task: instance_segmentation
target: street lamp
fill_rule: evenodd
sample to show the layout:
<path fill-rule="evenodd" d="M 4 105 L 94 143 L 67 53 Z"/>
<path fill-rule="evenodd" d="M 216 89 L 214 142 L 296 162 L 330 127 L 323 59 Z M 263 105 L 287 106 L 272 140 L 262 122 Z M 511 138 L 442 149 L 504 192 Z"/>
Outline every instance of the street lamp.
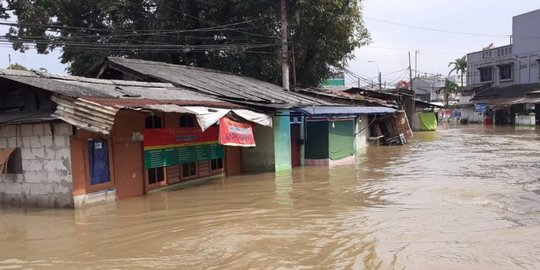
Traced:
<path fill-rule="evenodd" d="M 378 63 L 374 61 L 369 60 L 368 62 L 371 63 L 373 63 L 377 65 L 378 75 L 379 91 L 382 91 L 382 85 L 381 74 Z"/>

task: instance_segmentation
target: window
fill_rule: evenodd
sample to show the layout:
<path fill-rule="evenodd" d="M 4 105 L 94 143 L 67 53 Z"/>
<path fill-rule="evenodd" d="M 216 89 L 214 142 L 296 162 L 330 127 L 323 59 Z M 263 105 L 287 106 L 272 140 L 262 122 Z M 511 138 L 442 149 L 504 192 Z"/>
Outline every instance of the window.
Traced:
<path fill-rule="evenodd" d="M 161 118 L 156 116 L 150 116 L 145 119 L 145 128 L 160 128 L 162 127 Z"/>
<path fill-rule="evenodd" d="M 23 172 L 22 164 L 21 149 L 19 148 L 3 148 L 5 149 L 0 148 L 0 174 L 1 176 L 4 172 L 8 174 L 22 174 Z"/>
<path fill-rule="evenodd" d="M 179 121 L 180 121 L 179 124 L 180 127 L 195 127 L 195 123 L 194 119 L 192 115 L 181 115 Z"/>
<path fill-rule="evenodd" d="M 211 169 L 212 171 L 217 170 L 223 169 L 223 159 L 221 158 L 219 159 L 212 159 L 211 162 Z"/>
<path fill-rule="evenodd" d="M 479 68 L 480 74 L 480 81 L 482 82 L 486 82 L 493 81 L 493 68 L 491 67 L 485 67 L 483 68 Z"/>
<path fill-rule="evenodd" d="M 512 78 L 512 65 L 510 64 L 505 64 L 507 65 L 502 65 L 498 66 L 499 72 L 499 78 L 501 81 L 506 80 L 511 80 Z"/>
<path fill-rule="evenodd" d="M 162 168 L 152 168 L 148 169 L 148 184 L 150 185 L 158 183 L 164 181 L 165 177 L 165 173 L 164 172 L 165 168 L 161 167 Z M 156 116 L 150 116 L 145 119 L 145 128 L 161 128 L 162 126 L 162 121 L 160 117 Z"/>
<path fill-rule="evenodd" d="M 192 177 L 197 175 L 197 166 L 196 162 L 190 162 L 192 163 L 188 163 L 182 164 L 182 178 L 187 178 Z"/>

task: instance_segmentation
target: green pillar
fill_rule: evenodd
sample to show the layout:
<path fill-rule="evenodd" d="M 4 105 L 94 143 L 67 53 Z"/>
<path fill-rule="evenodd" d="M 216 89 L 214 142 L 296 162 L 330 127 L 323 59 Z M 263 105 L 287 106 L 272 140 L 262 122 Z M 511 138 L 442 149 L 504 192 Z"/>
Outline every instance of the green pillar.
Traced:
<path fill-rule="evenodd" d="M 277 110 L 273 120 L 274 120 L 274 143 L 275 165 L 275 171 L 278 172 L 291 170 L 292 167 L 291 162 L 291 151 L 290 128 L 290 115 L 288 110 Z"/>

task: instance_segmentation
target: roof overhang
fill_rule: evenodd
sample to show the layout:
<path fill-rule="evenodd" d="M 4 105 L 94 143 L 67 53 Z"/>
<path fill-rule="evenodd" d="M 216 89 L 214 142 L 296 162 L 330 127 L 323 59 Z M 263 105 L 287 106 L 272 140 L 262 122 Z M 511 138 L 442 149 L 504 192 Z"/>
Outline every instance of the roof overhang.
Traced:
<path fill-rule="evenodd" d="M 350 106 L 311 106 L 309 107 L 305 107 L 297 108 L 293 109 L 293 110 L 301 113 L 308 116 L 346 116 L 363 115 L 386 114 L 392 114 L 398 111 L 392 108 L 384 107 L 372 107 Z"/>
<path fill-rule="evenodd" d="M 51 98 L 58 106 L 53 116 L 77 127 L 87 130 L 104 134 L 110 134 L 114 124 L 116 114 L 119 110 L 124 109 L 139 111 L 144 110 L 158 111 L 172 113 L 185 113 L 195 115 L 200 126 L 203 131 L 217 122 L 223 117 L 231 113 L 238 117 L 250 122 L 265 126 L 272 126 L 272 120 L 271 116 L 238 107 L 228 108 L 221 108 L 201 106 L 190 106 L 190 104 L 181 104 L 157 102 L 150 100 L 143 100 L 124 102 L 128 100 L 122 99 L 96 99 L 72 98 L 56 95 Z"/>

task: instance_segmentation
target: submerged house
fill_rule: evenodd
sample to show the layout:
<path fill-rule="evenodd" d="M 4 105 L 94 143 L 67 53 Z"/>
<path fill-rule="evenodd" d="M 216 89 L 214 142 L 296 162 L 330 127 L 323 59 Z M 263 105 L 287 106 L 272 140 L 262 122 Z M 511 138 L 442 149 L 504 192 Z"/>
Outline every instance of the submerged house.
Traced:
<path fill-rule="evenodd" d="M 320 121 L 321 117 L 327 121 L 334 121 L 333 117 L 340 114 L 340 121 L 337 125 L 341 127 L 343 118 L 347 118 L 348 138 L 353 138 L 354 144 L 347 144 L 348 155 L 326 156 L 320 159 L 331 159 L 340 164 L 345 160 L 349 162 L 354 159 L 358 147 L 364 146 L 367 139 L 367 132 L 359 133 L 354 130 L 362 130 L 362 125 L 368 125 L 368 115 L 376 114 L 375 107 L 368 114 L 363 111 L 355 111 L 350 109 L 364 107 L 365 103 L 356 103 L 311 95 L 304 91 L 286 91 L 279 86 L 251 78 L 236 75 L 213 70 L 135 59 L 129 59 L 109 57 L 105 59 L 103 65 L 92 74 L 99 78 L 166 82 L 211 96 L 217 99 L 245 106 L 256 110 L 260 110 L 273 117 L 274 128 L 267 128 L 260 126 L 255 126 L 254 133 L 256 138 L 262 138 L 260 144 L 253 148 L 241 148 L 242 164 L 242 171 L 284 171 L 296 166 L 307 165 L 330 165 L 330 161 L 315 162 L 311 155 L 313 146 L 310 137 L 319 135 L 322 130 L 312 130 L 312 120 Z M 322 115 L 313 115 L 303 108 L 319 108 L 329 113 Z M 376 107 L 381 109 L 381 114 L 393 114 L 395 110 L 384 107 Z M 325 133 L 329 138 L 333 138 L 332 133 L 334 129 L 324 129 Z M 348 113 L 343 113 L 343 107 L 349 108 Z"/>
<path fill-rule="evenodd" d="M 267 115 L 247 109 L 243 106 L 219 100 L 167 83 L 103 80 L 25 71 L 0 70 L 0 178 L 0 202 L 55 207 L 78 207 L 98 201 L 111 201 L 122 198 L 142 195 L 151 191 L 178 183 L 239 172 L 242 165 L 241 157 L 237 154 L 239 145 L 253 146 L 253 137 L 247 131 L 251 130 L 251 122 L 271 128 L 273 120 Z M 235 125 L 238 134 L 222 128 Z M 220 120 L 220 127 L 215 125 Z"/>
<path fill-rule="evenodd" d="M 332 105 L 333 103 L 305 96 L 295 92 L 284 90 L 279 86 L 251 78 L 218 71 L 187 66 L 135 59 L 107 57 L 101 67 L 92 73 L 95 77 L 109 79 L 130 80 L 172 83 L 176 86 L 184 88 L 210 96 L 217 99 L 248 107 L 272 116 L 273 128 L 258 126 L 254 126 L 254 133 L 261 143 L 252 148 L 243 148 L 237 154 L 242 157 L 242 172 L 287 171 L 293 167 L 302 165 L 303 149 L 302 141 L 303 137 L 302 118 L 300 114 L 291 111 L 293 107 L 306 106 Z"/>

